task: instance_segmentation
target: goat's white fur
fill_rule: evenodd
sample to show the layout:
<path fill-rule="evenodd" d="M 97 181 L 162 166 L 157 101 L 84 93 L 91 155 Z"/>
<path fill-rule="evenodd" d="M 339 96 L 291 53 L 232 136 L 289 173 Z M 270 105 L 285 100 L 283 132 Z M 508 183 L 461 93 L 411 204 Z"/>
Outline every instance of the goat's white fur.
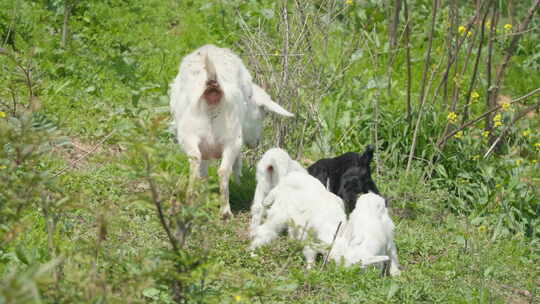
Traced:
<path fill-rule="evenodd" d="M 171 85 L 170 97 L 170 106 L 174 122 L 173 122 L 179 144 L 190 159 L 190 186 L 196 178 L 207 176 L 207 160 L 222 158 L 218 171 L 222 200 L 220 213 L 222 217 L 232 216 L 229 203 L 228 182 L 233 168 L 238 182 L 241 171 L 240 149 L 243 143 L 252 147 L 256 146 L 260 138 L 263 114 L 261 107 L 285 116 L 294 116 L 271 100 L 264 90 L 253 83 L 251 76 L 239 57 L 229 50 L 211 45 L 206 45 L 184 57 L 180 65 L 179 73 Z M 223 94 L 218 104 L 210 104 L 205 101 L 202 96 L 209 80 L 216 80 Z"/>
<path fill-rule="evenodd" d="M 385 200 L 380 196 L 371 192 L 359 196 L 356 203 L 356 207 L 350 215 L 348 221 L 343 230 L 336 239 L 334 247 L 330 256 L 336 260 L 344 257 L 345 267 L 359 262 L 364 266 L 370 264 L 389 261 L 389 271 L 390 275 L 395 276 L 400 274 L 397 252 L 394 242 L 394 225 L 385 206 Z"/>
<path fill-rule="evenodd" d="M 281 231 L 288 229 L 289 236 L 298 240 L 304 240 L 307 236 L 307 231 L 313 231 L 315 238 L 315 242 L 305 246 L 303 252 L 306 259 L 307 268 L 311 268 L 318 253 L 327 254 L 330 249 L 329 257 L 337 262 L 344 261 L 346 267 L 355 264 L 359 264 L 363 267 L 373 264 L 379 264 L 389 262 L 389 274 L 395 276 L 400 274 L 397 252 L 393 238 L 394 225 L 388 214 L 384 199 L 376 194 L 370 193 L 359 196 L 355 209 L 347 222 L 342 199 L 330 192 L 315 178 L 302 172 L 292 172 L 282 178 L 277 186 L 272 189 L 263 201 L 262 208 L 268 208 L 266 221 L 254 229 L 250 251 L 275 239 Z M 335 234 L 340 222 L 344 228 L 338 232 L 334 245 L 330 248 Z"/>
<path fill-rule="evenodd" d="M 257 164 L 256 173 L 256 177 L 257 183 L 251 209 L 251 214 L 250 235 L 253 237 L 257 228 L 260 224 L 264 215 L 265 209 L 262 204 L 264 199 L 268 194 L 288 173 L 297 171 L 302 172 L 307 174 L 307 170 L 301 166 L 298 162 L 291 159 L 288 153 L 282 149 L 278 148 L 272 148 L 265 152 Z"/>
<path fill-rule="evenodd" d="M 299 240 L 305 240 L 309 232 L 313 232 L 315 239 L 314 243 L 306 245 L 303 250 L 308 268 L 312 266 L 318 253 L 326 253 L 339 224 L 347 222 L 342 200 L 337 196 L 327 190 L 319 180 L 304 172 L 295 171 L 288 174 L 282 179 L 277 186 L 268 193 L 262 204 L 264 208 L 268 208 L 266 221 L 255 229 L 250 249 L 251 250 L 268 243 L 276 238 L 282 230 L 287 229 L 290 237 Z"/>

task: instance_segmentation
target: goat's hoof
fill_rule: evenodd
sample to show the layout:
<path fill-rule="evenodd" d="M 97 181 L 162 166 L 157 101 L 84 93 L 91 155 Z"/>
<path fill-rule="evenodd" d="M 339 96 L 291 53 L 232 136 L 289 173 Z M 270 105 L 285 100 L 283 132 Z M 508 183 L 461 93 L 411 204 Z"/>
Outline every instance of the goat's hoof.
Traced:
<path fill-rule="evenodd" d="M 224 210 L 226 211 L 221 211 L 220 214 L 222 220 L 226 220 L 234 218 L 233 217 L 233 215 L 231 211 L 229 210 Z"/>

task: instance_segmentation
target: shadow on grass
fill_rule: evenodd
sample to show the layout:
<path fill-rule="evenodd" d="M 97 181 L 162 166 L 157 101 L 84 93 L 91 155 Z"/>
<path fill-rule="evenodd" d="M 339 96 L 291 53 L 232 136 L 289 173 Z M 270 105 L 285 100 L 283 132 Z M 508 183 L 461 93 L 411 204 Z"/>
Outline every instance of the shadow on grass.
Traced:
<path fill-rule="evenodd" d="M 248 212 L 250 209 L 252 200 L 254 195 L 256 184 L 255 169 L 244 166 L 242 173 L 240 185 L 235 182 L 233 177 L 229 184 L 229 195 L 231 208 L 233 213 L 244 212 Z"/>

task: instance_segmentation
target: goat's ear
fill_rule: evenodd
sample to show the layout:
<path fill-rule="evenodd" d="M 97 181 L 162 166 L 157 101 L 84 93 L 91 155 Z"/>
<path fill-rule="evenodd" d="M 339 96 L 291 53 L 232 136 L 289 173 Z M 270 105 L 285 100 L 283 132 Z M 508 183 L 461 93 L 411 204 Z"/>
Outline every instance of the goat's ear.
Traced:
<path fill-rule="evenodd" d="M 252 98 L 254 102 L 255 102 L 257 106 L 263 107 L 268 110 L 276 113 L 283 116 L 289 117 L 293 117 L 295 115 L 282 108 L 279 104 L 275 103 L 267 93 L 259 86 L 253 83 L 252 86 L 253 93 Z"/>
<path fill-rule="evenodd" d="M 372 161 L 374 154 L 375 149 L 373 145 L 368 145 L 366 148 L 366 149 L 362 155 L 360 160 L 363 164 L 367 165 Z"/>
<path fill-rule="evenodd" d="M 389 261 L 390 259 L 388 256 L 384 255 L 380 256 L 373 256 L 362 259 L 362 266 L 366 266 L 377 263 Z"/>

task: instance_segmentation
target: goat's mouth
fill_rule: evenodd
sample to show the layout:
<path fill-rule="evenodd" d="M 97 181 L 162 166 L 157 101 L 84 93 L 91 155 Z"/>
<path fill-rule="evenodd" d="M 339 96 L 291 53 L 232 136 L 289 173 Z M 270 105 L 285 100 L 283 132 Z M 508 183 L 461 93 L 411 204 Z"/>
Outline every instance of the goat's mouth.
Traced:
<path fill-rule="evenodd" d="M 211 81 L 207 81 L 206 86 L 207 87 L 204 92 L 202 97 L 205 99 L 208 105 L 215 105 L 219 104 L 220 101 L 223 96 L 223 92 L 220 87 L 218 82 L 214 80 L 209 80 Z"/>

